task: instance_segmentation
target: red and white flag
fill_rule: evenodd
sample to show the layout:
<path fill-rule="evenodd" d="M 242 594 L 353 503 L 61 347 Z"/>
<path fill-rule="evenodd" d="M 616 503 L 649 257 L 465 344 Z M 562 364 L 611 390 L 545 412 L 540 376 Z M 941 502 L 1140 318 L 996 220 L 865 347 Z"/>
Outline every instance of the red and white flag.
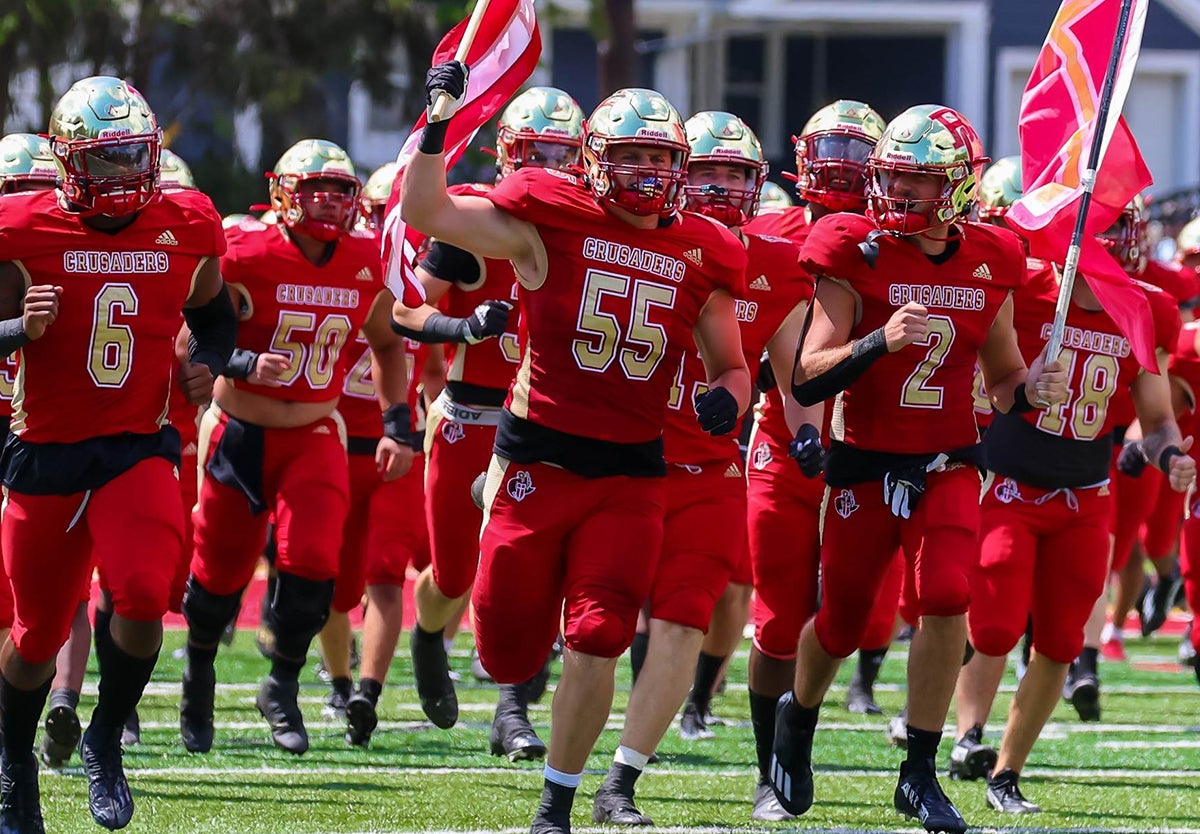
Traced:
<path fill-rule="evenodd" d="M 1071 242 L 1084 189 L 1083 182 L 1096 129 L 1105 73 L 1114 49 L 1122 0 L 1064 0 L 1053 22 L 1021 100 L 1019 124 L 1024 195 L 1008 212 L 1008 221 L 1020 229 L 1034 255 L 1062 264 Z M 1112 225 L 1132 198 L 1153 181 L 1125 120 L 1119 117 L 1135 71 L 1149 0 L 1133 0 L 1124 43 L 1120 45 L 1119 63 L 1101 147 L 1101 154 L 1080 253 L 1079 270 L 1100 302 L 1130 342 L 1133 353 L 1145 368 L 1156 370 L 1153 321 L 1146 296 L 1094 237 Z"/>
<path fill-rule="evenodd" d="M 447 171 L 461 157 L 480 128 L 497 113 L 528 79 L 536 67 L 541 53 L 541 38 L 532 0 L 490 0 L 484 13 L 478 30 L 464 61 L 471 69 L 463 105 L 449 122 L 445 144 L 445 160 Z M 417 252 L 425 236 L 402 221 L 399 206 L 404 172 L 416 149 L 428 115 L 421 113 L 397 158 L 399 168 L 387 203 L 382 241 L 382 254 L 387 285 L 396 297 L 409 307 L 416 307 L 425 301 L 425 294 L 414 273 Z M 432 58 L 431 66 L 454 59 L 468 23 L 466 19 L 454 27 L 439 44 Z"/>

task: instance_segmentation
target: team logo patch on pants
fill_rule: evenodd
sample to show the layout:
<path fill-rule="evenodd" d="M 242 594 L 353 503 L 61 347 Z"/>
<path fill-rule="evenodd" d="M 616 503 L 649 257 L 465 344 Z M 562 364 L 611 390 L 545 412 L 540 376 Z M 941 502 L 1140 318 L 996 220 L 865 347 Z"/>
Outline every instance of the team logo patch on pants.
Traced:
<path fill-rule="evenodd" d="M 757 444 L 753 453 L 752 460 L 753 467 L 758 471 L 764 470 L 773 460 L 769 445 L 764 441 Z"/>
<path fill-rule="evenodd" d="M 444 439 L 448 444 L 453 444 L 463 439 L 465 433 L 461 424 L 455 421 L 447 420 L 442 423 L 441 428 L 441 432 Z"/>
<path fill-rule="evenodd" d="M 521 502 L 535 491 L 536 489 L 532 482 L 531 476 L 528 471 L 523 470 L 516 473 L 513 477 L 508 480 L 506 487 L 508 493 L 516 502 Z"/>
<path fill-rule="evenodd" d="M 848 519 L 851 514 L 859 508 L 853 491 L 849 489 L 842 489 L 834 500 L 834 508 L 838 515 L 844 519 Z"/>
<path fill-rule="evenodd" d="M 1004 478 L 994 487 L 994 495 L 1001 503 L 1008 504 L 1017 501 L 1023 502 L 1024 500 L 1020 493 L 1018 484 L 1013 478 Z"/>

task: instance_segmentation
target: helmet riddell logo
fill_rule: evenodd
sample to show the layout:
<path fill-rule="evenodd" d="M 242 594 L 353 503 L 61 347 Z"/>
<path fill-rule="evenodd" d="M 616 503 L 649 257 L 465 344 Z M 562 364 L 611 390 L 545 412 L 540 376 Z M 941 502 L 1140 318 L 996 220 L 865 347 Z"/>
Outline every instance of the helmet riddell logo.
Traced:
<path fill-rule="evenodd" d="M 536 487 L 533 485 L 530 473 L 525 470 L 521 470 L 508 480 L 506 487 L 508 493 L 516 502 L 521 502 L 536 491 Z"/>

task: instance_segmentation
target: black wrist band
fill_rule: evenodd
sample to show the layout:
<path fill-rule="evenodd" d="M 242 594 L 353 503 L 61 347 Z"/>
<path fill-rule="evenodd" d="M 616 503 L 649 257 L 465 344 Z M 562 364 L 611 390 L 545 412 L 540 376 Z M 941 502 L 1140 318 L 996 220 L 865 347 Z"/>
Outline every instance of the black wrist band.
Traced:
<path fill-rule="evenodd" d="M 27 344 L 30 340 L 24 329 L 22 316 L 11 319 L 0 320 L 0 356 L 8 356 Z"/>
<path fill-rule="evenodd" d="M 1018 414 L 1027 413 L 1038 409 L 1028 400 L 1026 386 L 1024 380 L 1016 386 L 1013 391 L 1013 403 L 1012 412 Z"/>
<path fill-rule="evenodd" d="M 411 436 L 411 412 L 407 403 L 398 403 L 391 406 L 382 413 L 383 435 L 404 444 L 409 444 Z"/>
<path fill-rule="evenodd" d="M 1184 453 L 1176 445 L 1169 445 L 1161 453 L 1158 460 L 1158 468 L 1165 473 L 1169 473 L 1170 459 L 1174 456 L 1182 456 Z"/>
<path fill-rule="evenodd" d="M 445 138 L 449 123 L 449 118 L 441 121 L 428 123 L 424 128 L 418 146 L 419 152 L 432 155 L 441 154 L 444 150 Z"/>
<path fill-rule="evenodd" d="M 244 349 L 235 349 L 230 359 L 226 364 L 223 372 L 224 376 L 234 379 L 247 380 L 255 369 L 258 356 L 256 352 Z"/>

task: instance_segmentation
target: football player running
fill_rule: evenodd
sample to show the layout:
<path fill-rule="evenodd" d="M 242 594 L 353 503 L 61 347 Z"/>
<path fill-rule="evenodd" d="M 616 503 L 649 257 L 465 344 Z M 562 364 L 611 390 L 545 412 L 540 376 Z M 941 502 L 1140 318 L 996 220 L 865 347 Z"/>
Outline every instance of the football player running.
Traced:
<path fill-rule="evenodd" d="M 351 230 L 358 213 L 359 180 L 345 151 L 330 141 L 307 139 L 286 150 L 270 176 L 269 192 L 276 223 L 248 220 L 226 231 L 229 247 L 221 267 L 245 312 L 238 332 L 238 351 L 214 389 L 214 402 L 201 421 L 200 446 L 205 468 L 195 515 L 195 544 L 183 607 L 188 623 L 188 647 L 180 711 L 181 740 L 190 752 L 208 752 L 213 742 L 214 660 L 220 635 L 239 607 L 266 541 L 268 518 L 274 515 L 278 575 L 267 618 L 275 637 L 269 672 L 255 700 L 277 747 L 296 755 L 308 751 L 308 737 L 298 703 L 298 678 L 312 640 L 325 624 L 332 599 L 349 500 L 345 427 L 336 409 L 350 365 L 346 344 L 362 329 L 372 350 L 372 377 L 383 414 L 374 459 L 383 478 L 391 480 L 407 473 L 413 458 L 403 345 L 389 329 L 392 296 L 384 289 L 374 236 Z"/>
<path fill-rule="evenodd" d="M 180 461 L 179 433 L 163 420 L 178 364 L 173 347 L 181 309 L 193 335 L 181 376 L 186 387 L 204 388 L 223 370 L 235 344 L 236 318 L 217 265 L 225 244 L 213 203 L 199 192 L 160 190 L 158 160 L 162 134 L 145 97 L 121 79 L 101 75 L 76 82 L 53 108 L 48 136 L 59 168 L 59 189 L 0 199 L 0 288 L 3 300 L 1 353 L 21 352 L 13 419 L 1 466 L 7 494 L 2 547 L 15 598 L 14 628 L 0 653 L 0 830 L 43 832 L 33 740 L 59 651 L 95 563 L 104 574 L 111 599 L 112 623 L 95 631 L 100 695 L 79 751 L 89 779 L 89 808 L 96 823 L 111 830 L 126 827 L 135 810 L 121 762 L 121 730 L 140 698 L 157 660 L 183 526 L 176 471 Z M 54 565 L 55 582 L 46 581 L 46 564 Z"/>
<path fill-rule="evenodd" d="M 431 539 L 431 563 L 415 584 L 416 624 L 411 634 L 411 648 L 420 702 L 425 713 L 438 727 L 452 727 L 457 717 L 457 700 L 449 672 L 443 636 L 452 619 L 460 616 L 475 577 L 479 559 L 479 531 L 484 515 L 471 498 L 471 483 L 488 467 L 505 398 L 521 357 L 518 335 L 517 285 L 513 265 L 504 259 L 484 258 L 441 240 L 435 240 L 416 271 L 428 299 L 424 306 L 410 310 L 397 303 L 394 314 L 397 325 L 407 337 L 423 342 L 447 342 L 447 385 L 431 409 L 426 440 L 429 465 L 426 513 Z M 500 115 L 497 136 L 497 185 L 522 168 L 574 169 L 580 164 L 583 111 L 570 95 L 554 87 L 534 87 L 517 96 Z M 518 684 L 501 684 L 490 740 L 491 753 L 516 761 L 542 758 L 547 750 L 527 719 L 528 704 L 545 689 L 549 659 L 531 680 Z M 492 185 L 469 185 L 450 188 L 451 195 L 486 196 Z"/>
<path fill-rule="evenodd" d="M 593 821 L 632 825 L 653 824 L 634 804 L 634 786 L 685 697 L 716 605 L 729 584 L 751 585 L 746 551 L 746 487 L 732 422 L 703 430 L 693 404 L 707 389 L 707 376 L 699 353 L 687 352 L 671 391 L 664 440 L 668 468 L 663 543 L 649 596 L 650 634 L 646 659 L 630 697 L 624 727 L 613 764 L 594 801 Z M 812 288 L 811 279 L 798 265 L 798 248 L 786 239 L 745 234 L 740 230 L 757 212 L 759 189 L 768 169 L 759 140 L 737 115 L 707 110 L 691 117 L 685 124 L 690 150 L 685 188 L 687 208 L 729 227 L 747 250 L 746 288 L 736 303 L 744 356 L 752 377 L 757 375 L 765 348 L 777 375 L 788 376 Z M 804 411 L 788 396 L 785 408 L 796 435 L 812 440 L 801 464 L 810 478 L 819 475 L 822 457 L 819 442 L 820 407 Z M 723 657 L 704 658 L 718 669 Z"/>
<path fill-rule="evenodd" d="M 1016 235 L 966 221 L 986 159 L 976 131 L 958 112 L 937 104 L 910 108 L 892 121 L 870 155 L 869 218 L 842 212 L 818 220 L 803 247 L 802 263 L 817 279 L 812 318 L 797 359 L 792 390 L 800 403 L 818 403 L 836 394 L 833 439 L 824 469 L 829 490 L 821 549 L 823 607 L 801 632 L 794 685 L 779 701 L 771 778 L 778 800 L 789 813 L 803 814 L 813 803 L 812 746 L 819 706 L 842 660 L 858 647 L 879 586 L 899 547 L 904 550 L 920 623 L 910 651 L 908 682 L 908 744 L 894 797 L 895 808 L 932 831 L 965 831 L 966 824 L 937 782 L 934 762 L 966 639 L 968 576 L 978 555 L 980 460 L 973 407 L 974 365 L 981 366 L 994 405 L 1000 410 L 1046 408 L 1066 398 L 1065 374 L 1061 363 L 1036 360 L 1028 371 L 1015 340 L 1010 292 L 1025 280 L 1024 254 Z"/>
<path fill-rule="evenodd" d="M 746 250 L 720 223 L 679 211 L 689 148 L 681 117 L 660 93 L 628 88 L 605 99 L 591 115 L 584 136 L 584 177 L 545 169 L 519 169 L 485 196 L 447 195 L 442 152 L 446 123 L 431 123 L 405 176 L 402 206 L 406 221 L 439 240 L 513 263 L 518 278 L 524 340 L 521 364 L 501 415 L 484 495 L 485 521 L 481 542 L 482 559 L 472 596 L 478 652 L 484 668 L 501 684 L 522 683 L 542 667 L 563 622 L 563 671 L 552 706 L 552 729 L 541 802 L 532 825 L 533 834 L 570 831 L 570 812 L 584 765 L 610 713 L 616 660 L 630 645 L 640 607 L 649 593 L 663 534 L 665 464 L 661 433 L 673 374 L 694 340 L 702 352 L 709 390 L 696 405 L 706 431 L 733 424 L 748 405 L 751 384 L 741 349 L 733 298 L 741 289 Z M 466 87 L 466 66 L 452 61 L 429 70 L 428 100 L 445 93 L 457 108 Z"/>

